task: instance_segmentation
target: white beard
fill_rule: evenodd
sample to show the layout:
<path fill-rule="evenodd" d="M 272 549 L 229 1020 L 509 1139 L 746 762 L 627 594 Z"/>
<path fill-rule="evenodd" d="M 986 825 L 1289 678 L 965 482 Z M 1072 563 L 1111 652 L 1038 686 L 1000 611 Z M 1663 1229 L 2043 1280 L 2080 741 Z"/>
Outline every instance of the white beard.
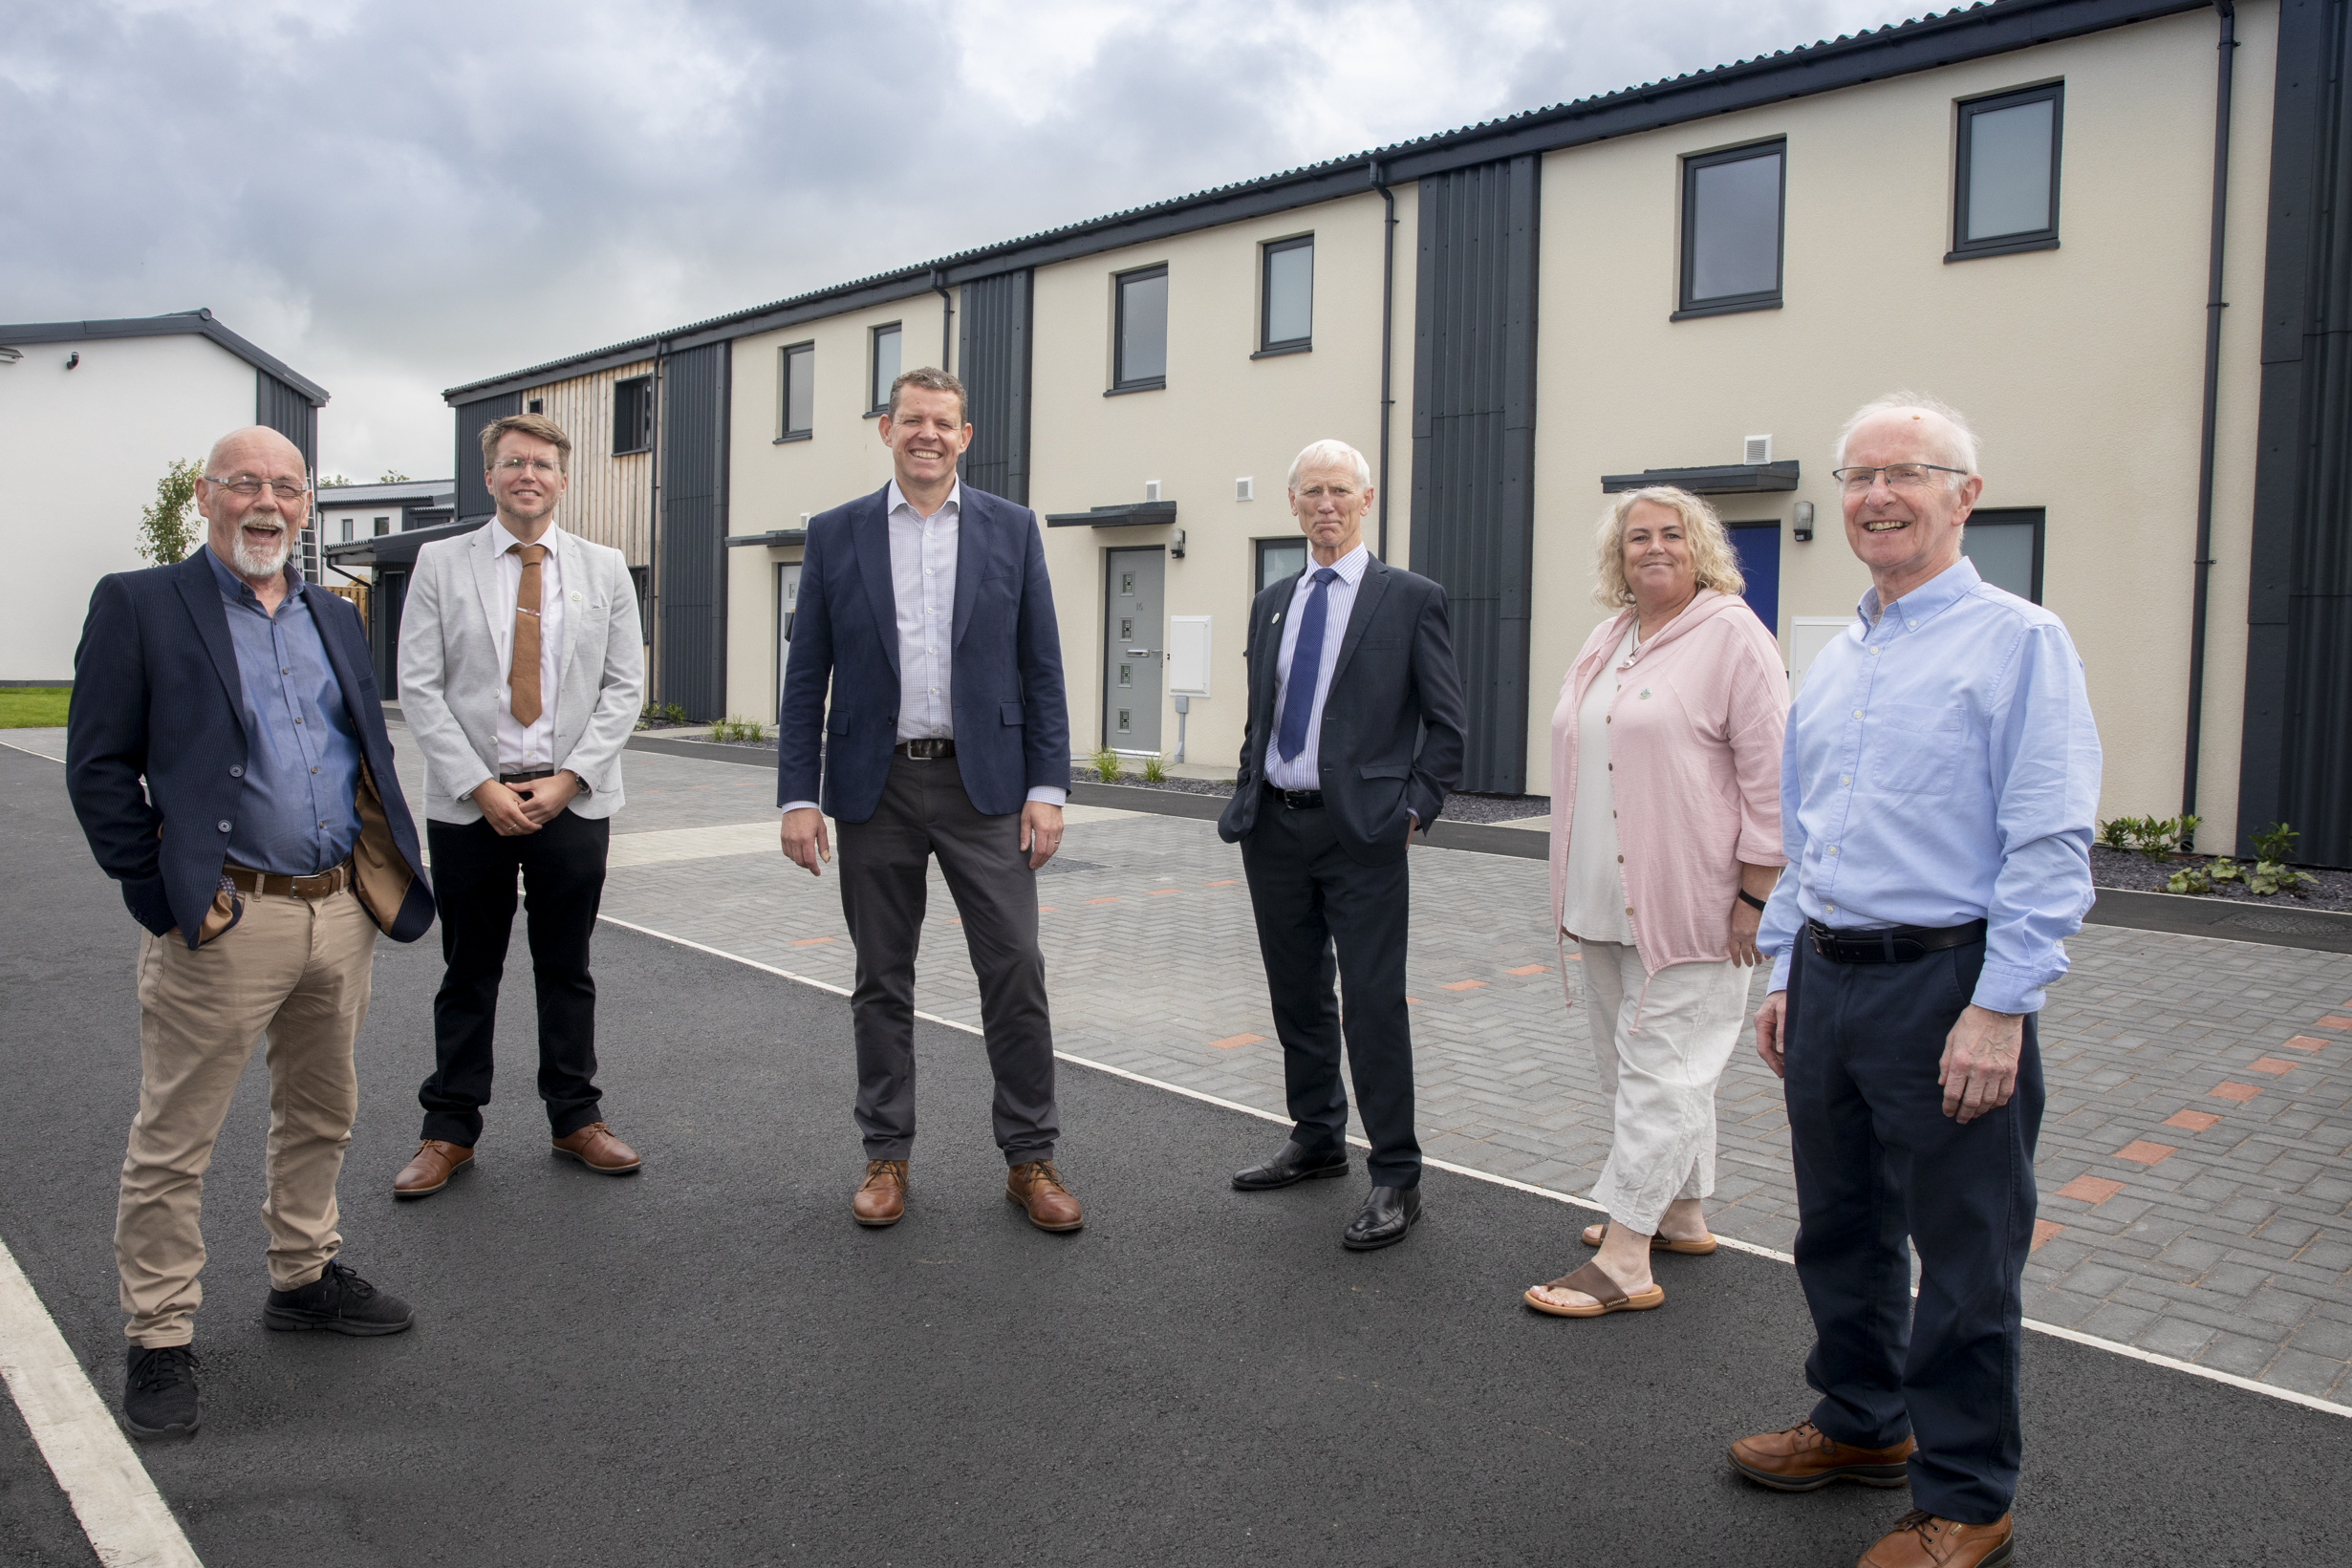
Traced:
<path fill-rule="evenodd" d="M 249 579 L 265 578 L 281 572 L 290 556 L 294 537 L 291 528 L 281 528 L 275 548 L 257 552 L 248 546 L 241 526 L 234 536 L 231 553 L 233 565 L 241 576 Z"/>

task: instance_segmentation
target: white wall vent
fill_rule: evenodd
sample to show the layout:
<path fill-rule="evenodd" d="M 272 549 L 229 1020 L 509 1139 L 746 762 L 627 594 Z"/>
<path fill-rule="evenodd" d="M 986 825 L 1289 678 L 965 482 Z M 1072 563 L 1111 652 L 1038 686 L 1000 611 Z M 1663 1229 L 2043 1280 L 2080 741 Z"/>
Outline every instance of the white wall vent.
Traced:
<path fill-rule="evenodd" d="M 1749 465 L 1762 465 L 1772 462 L 1772 437 L 1767 435 L 1749 435 L 1744 439 L 1742 463 Z"/>
<path fill-rule="evenodd" d="M 1157 502 L 1161 500 L 1161 482 L 1157 480 L 1147 480 L 1144 484 L 1145 494 L 1144 498 L 1146 502 Z"/>
<path fill-rule="evenodd" d="M 1235 480 L 1235 501 L 1240 502 L 1249 502 L 1254 500 L 1254 480 L 1250 477 L 1240 477 Z"/>

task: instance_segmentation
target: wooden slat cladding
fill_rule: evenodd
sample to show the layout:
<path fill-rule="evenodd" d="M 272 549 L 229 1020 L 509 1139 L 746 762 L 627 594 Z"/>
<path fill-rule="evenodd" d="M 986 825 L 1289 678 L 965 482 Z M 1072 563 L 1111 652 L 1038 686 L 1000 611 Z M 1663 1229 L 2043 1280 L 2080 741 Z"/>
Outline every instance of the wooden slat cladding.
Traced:
<path fill-rule="evenodd" d="M 1425 178 L 1420 182 L 1416 290 L 1411 568 L 1446 587 L 1455 644 L 1469 710 L 1469 741 L 1463 789 L 1514 794 L 1525 789 L 1532 557 L 1539 160 L 1525 157 Z"/>
<path fill-rule="evenodd" d="M 527 410 L 533 399 L 542 401 L 541 413 L 563 428 L 572 440 L 569 489 L 557 521 L 577 536 L 620 549 L 634 568 L 650 562 L 651 452 L 614 453 L 615 387 L 617 382 L 654 374 L 654 362 L 648 360 L 531 389 L 522 395 L 521 406 Z"/>

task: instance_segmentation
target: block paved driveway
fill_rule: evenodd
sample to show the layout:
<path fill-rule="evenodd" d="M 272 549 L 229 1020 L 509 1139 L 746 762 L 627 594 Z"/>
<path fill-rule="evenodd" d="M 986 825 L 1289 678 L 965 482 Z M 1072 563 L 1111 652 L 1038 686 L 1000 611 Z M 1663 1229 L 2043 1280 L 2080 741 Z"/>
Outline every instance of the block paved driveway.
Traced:
<path fill-rule="evenodd" d="M 2040 1020 L 2048 1095 L 2039 1150 L 2040 1215 L 2025 1302 L 2028 1317 L 2349 1405 L 2352 1398 L 2352 956 L 2091 925 L 2068 944 L 2074 965 Z M 1282 1073 L 1238 850 L 1218 841 L 1212 822 L 1079 807 L 1039 891 L 1058 1047 L 1064 1052 L 1275 1112 L 1284 1108 Z M 1561 958 L 1549 938 L 1544 863 L 1458 850 L 1415 848 L 1410 970 L 1421 1141 L 1429 1155 L 1569 1193 L 1588 1192 L 1608 1152 L 1609 1109 L 1598 1091 L 1583 1007 L 1564 1006 Z M 846 988 L 854 965 L 832 875 L 814 880 L 780 857 L 769 768 L 632 751 L 603 912 L 612 916 Z M 1784 1251 L 1795 1239 L 1794 1193 L 1780 1085 L 1743 1042 L 1719 1090 L 1720 1156 L 1712 1222 L 1718 1233 Z M 917 1005 L 944 1019 L 978 1023 L 978 995 L 946 889 L 935 871 Z M 1584 1254 L 1571 1234 L 1581 1215 L 1562 1209 L 1550 1255 L 1563 1272 Z M 421 782 L 414 746 L 399 746 L 412 801 Z M 694 999 L 681 995 L 674 1020 L 690 1029 Z M 840 1136 L 856 1137 L 844 1104 Z"/>

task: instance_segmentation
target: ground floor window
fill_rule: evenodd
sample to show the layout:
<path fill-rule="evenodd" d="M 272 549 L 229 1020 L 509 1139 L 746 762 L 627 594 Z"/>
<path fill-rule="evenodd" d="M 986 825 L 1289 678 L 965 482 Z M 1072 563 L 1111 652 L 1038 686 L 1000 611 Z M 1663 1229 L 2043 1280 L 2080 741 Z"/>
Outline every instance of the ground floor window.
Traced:
<path fill-rule="evenodd" d="M 2045 512 L 2042 508 L 1991 508 L 1974 511 L 1963 531 L 1962 549 L 1984 580 L 2039 605 L 2042 599 Z"/>
<path fill-rule="evenodd" d="M 1287 538 L 1255 540 L 1256 569 L 1253 594 L 1305 569 L 1309 548 L 1303 536 Z"/>

